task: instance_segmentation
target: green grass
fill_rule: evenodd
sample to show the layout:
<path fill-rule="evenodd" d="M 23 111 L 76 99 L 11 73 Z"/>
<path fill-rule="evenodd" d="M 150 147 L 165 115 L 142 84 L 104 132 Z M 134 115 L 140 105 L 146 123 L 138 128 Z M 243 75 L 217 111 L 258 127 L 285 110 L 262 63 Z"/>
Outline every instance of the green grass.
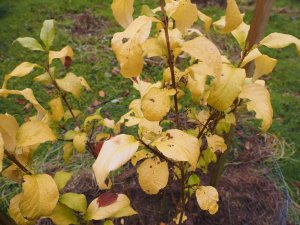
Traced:
<path fill-rule="evenodd" d="M 18 43 L 12 44 L 15 39 L 21 36 L 39 37 L 39 33 L 43 20 L 51 18 L 57 20 L 57 35 L 52 49 L 58 50 L 68 44 L 72 46 L 75 52 L 75 57 L 70 70 L 77 74 L 85 77 L 92 88 L 92 93 L 83 92 L 80 101 L 68 97 L 74 107 L 85 111 L 95 99 L 101 100 L 114 99 L 123 96 L 124 91 L 129 90 L 130 94 L 118 103 L 108 104 L 103 107 L 103 111 L 107 112 L 115 120 L 125 112 L 130 101 L 137 97 L 137 93 L 130 86 L 130 81 L 112 73 L 112 69 L 118 66 L 113 54 L 108 48 L 113 33 L 120 30 L 113 18 L 110 10 L 109 1 L 89 0 L 90 1 L 74 0 L 1 0 L 0 7 L 0 80 L 17 65 L 24 61 L 35 62 L 44 64 L 46 58 L 42 53 L 36 52 L 32 53 L 21 47 Z M 294 45 L 282 50 L 263 50 L 271 56 L 280 60 L 274 72 L 267 79 L 274 109 L 274 121 L 270 131 L 294 144 L 295 149 L 300 150 L 300 140 L 299 136 L 300 124 L 300 97 L 299 93 L 300 81 L 300 61 L 296 53 Z M 272 11 L 266 34 L 276 31 L 284 33 L 288 33 L 300 38 L 300 3 L 296 0 L 279 0 L 274 3 L 277 9 L 281 7 L 287 7 L 291 13 Z M 93 35 L 74 35 L 71 30 L 74 25 L 74 18 L 88 9 L 97 18 L 103 20 L 103 27 Z M 42 85 L 33 82 L 32 78 L 42 72 L 37 70 L 32 75 L 22 78 L 11 79 L 8 88 L 13 89 L 23 89 L 31 86 L 39 102 L 45 102 L 44 107 L 47 107 L 46 101 L 50 100 Z M 16 116 L 21 124 L 24 113 L 23 106 L 16 103 L 16 96 L 10 96 L 6 99 L 0 98 L 0 113 L 8 113 Z M 289 182 L 300 181 L 300 168 L 298 162 L 292 161 L 288 163 L 282 162 L 282 166 L 285 177 Z M 161 68 L 147 66 L 142 74 L 152 80 L 156 79 L 161 72 Z M 225 11 L 217 7 L 211 7 L 203 10 L 209 15 L 216 19 Z M 47 155 L 47 148 L 40 154 L 43 159 L 56 156 Z M 105 98 L 101 98 L 97 95 L 99 90 L 104 90 L 106 94 Z M 233 44 L 230 40 L 224 44 L 230 49 Z M 140 4 L 137 0 L 135 14 L 139 12 Z M 6 205 L 8 192 L 3 192 L 6 200 L 0 203 Z M 293 158 L 300 160 L 300 152 L 298 151 Z M 154 0 L 144 2 L 154 6 Z M 245 19 L 249 21 L 251 13 L 247 13 Z M 34 111 L 30 109 L 26 114 L 33 115 Z M 0 188 L 11 187 L 10 182 Z"/>

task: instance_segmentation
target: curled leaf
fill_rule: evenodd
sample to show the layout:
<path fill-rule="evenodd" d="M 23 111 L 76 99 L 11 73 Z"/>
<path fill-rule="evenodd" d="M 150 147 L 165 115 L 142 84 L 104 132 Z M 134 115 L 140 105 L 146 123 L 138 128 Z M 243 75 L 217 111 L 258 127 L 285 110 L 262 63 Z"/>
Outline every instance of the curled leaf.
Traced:
<path fill-rule="evenodd" d="M 215 29 L 221 33 L 226 33 L 230 32 L 234 30 L 243 22 L 243 18 L 240 12 L 237 4 L 235 0 L 227 0 L 227 4 L 225 17 L 221 17 L 221 19 L 213 23 Z"/>
<path fill-rule="evenodd" d="M 65 47 L 59 51 L 50 51 L 49 54 L 49 64 L 51 64 L 54 59 L 60 59 L 63 65 L 65 65 L 66 60 L 69 64 L 70 63 L 69 61 L 73 59 L 74 54 L 72 48 L 69 46 L 67 46 Z"/>
<path fill-rule="evenodd" d="M 86 215 L 86 219 L 91 220 L 102 220 L 108 218 L 117 218 L 126 216 L 130 216 L 138 213 L 130 207 L 130 201 L 126 195 L 122 194 L 117 194 L 117 199 L 113 202 L 107 206 L 99 207 L 98 200 L 98 198 L 94 199 L 90 204 L 88 207 Z"/>
<path fill-rule="evenodd" d="M 133 5 L 134 1 L 134 0 L 113 0 L 111 6 L 113 14 L 118 23 L 124 28 L 126 28 L 132 23 L 133 19 L 132 15 L 134 11 Z"/>
<path fill-rule="evenodd" d="M 204 62 L 208 67 L 212 68 L 213 72 L 213 74 L 209 74 L 214 76 L 218 79 L 220 77 L 222 68 L 222 62 L 221 55 L 217 47 L 209 40 L 206 37 L 200 36 L 192 40 L 188 41 L 183 44 L 182 49 L 184 51 L 195 58 Z"/>
<path fill-rule="evenodd" d="M 275 49 L 279 48 L 283 48 L 291 44 L 295 44 L 297 49 L 298 54 L 300 57 L 300 40 L 297 38 L 291 35 L 287 34 L 277 33 L 276 32 L 270 34 L 264 38 L 258 43 L 261 45 L 263 45 L 269 48 L 275 48 Z"/>
<path fill-rule="evenodd" d="M 100 189 L 108 189 L 110 185 L 105 183 L 105 181 L 110 171 L 116 170 L 130 160 L 131 158 L 137 150 L 139 145 L 139 141 L 136 141 L 134 137 L 129 135 L 122 134 L 105 141 L 97 158 L 97 159 L 93 165 L 93 171 L 94 171 L 97 183 Z"/>
<path fill-rule="evenodd" d="M 115 34 L 112 40 L 112 48 L 116 56 L 121 68 L 120 72 L 124 77 L 128 78 L 133 77 L 137 77 L 141 72 L 143 68 L 143 53 L 141 45 L 145 42 L 148 37 L 150 33 L 152 22 L 152 18 L 145 16 L 141 16 L 136 19 L 128 26 L 124 32 L 120 32 Z"/>
<path fill-rule="evenodd" d="M 254 110 L 256 113 L 256 118 L 258 119 L 262 119 L 262 131 L 265 131 L 264 132 L 268 130 L 272 123 L 273 111 L 270 100 L 270 95 L 267 89 L 263 86 L 259 84 L 255 83 L 251 84 L 248 84 L 244 86 L 242 92 L 241 92 L 239 97 L 241 98 L 251 100 L 245 104 L 247 104 L 247 109 L 250 111 Z"/>
<path fill-rule="evenodd" d="M 19 126 L 15 118 L 12 116 L 8 114 L 0 114 L 0 134 L 1 134 L 4 145 L 4 148 L 8 150 L 9 152 L 13 152 L 15 149 L 17 142 L 16 137 Z"/>

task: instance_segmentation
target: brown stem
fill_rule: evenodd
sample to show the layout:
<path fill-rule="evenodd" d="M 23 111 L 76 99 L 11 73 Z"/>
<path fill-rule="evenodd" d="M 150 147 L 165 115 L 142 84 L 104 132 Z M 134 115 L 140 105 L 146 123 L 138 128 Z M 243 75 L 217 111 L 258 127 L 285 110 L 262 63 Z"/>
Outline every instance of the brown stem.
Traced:
<path fill-rule="evenodd" d="M 4 152 L 8 159 L 15 164 L 24 172 L 29 175 L 32 175 L 32 173 L 19 161 L 18 160 L 16 157 L 5 149 L 4 148 Z"/>
<path fill-rule="evenodd" d="M 208 126 L 210 122 L 218 118 L 219 113 L 211 113 L 211 114 L 204 125 L 203 126 L 201 130 L 199 132 L 197 138 L 199 139 L 203 134 L 205 130 Z"/>
<path fill-rule="evenodd" d="M 166 42 L 167 46 L 168 54 L 168 65 L 170 69 L 172 82 L 172 88 L 176 90 L 176 94 L 174 96 L 174 101 L 176 117 L 176 125 L 178 128 L 179 122 L 178 106 L 177 91 L 177 87 L 175 77 L 174 63 L 174 59 L 170 44 L 170 41 L 168 27 L 168 18 L 166 14 L 165 8 L 165 0 L 160 0 L 160 4 L 163 17 L 164 29 Z"/>
<path fill-rule="evenodd" d="M 181 199 L 180 204 L 180 212 L 179 225 L 181 225 L 183 221 L 182 222 L 185 210 L 185 175 L 184 164 L 182 161 L 180 165 L 181 177 L 181 194 L 180 201 Z"/>
<path fill-rule="evenodd" d="M 55 88 L 58 90 L 60 95 L 63 100 L 63 101 L 70 112 L 77 126 L 79 126 L 79 124 L 76 118 L 68 101 L 67 101 L 65 93 L 62 93 L 62 91 L 58 85 L 55 79 L 50 70 L 50 68 L 48 64 L 45 68 L 46 71 L 49 75 Z"/>
<path fill-rule="evenodd" d="M 138 138 L 138 140 L 154 154 L 159 157 L 159 158 L 164 160 L 171 164 L 172 165 L 177 167 L 180 168 L 177 164 L 176 162 L 175 162 L 171 159 L 165 156 L 159 151 L 157 149 L 153 148 L 149 145 L 145 143 L 142 139 Z"/>

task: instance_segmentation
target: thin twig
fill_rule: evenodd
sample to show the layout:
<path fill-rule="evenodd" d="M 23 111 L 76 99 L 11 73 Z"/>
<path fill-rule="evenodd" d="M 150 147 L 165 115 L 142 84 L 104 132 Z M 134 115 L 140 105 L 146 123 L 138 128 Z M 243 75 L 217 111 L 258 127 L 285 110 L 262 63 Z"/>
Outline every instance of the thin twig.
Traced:
<path fill-rule="evenodd" d="M 65 93 L 63 93 L 63 92 L 58 85 L 54 77 L 51 72 L 49 64 L 45 67 L 46 72 L 49 74 L 49 75 L 55 88 L 58 90 L 60 95 L 64 102 L 66 106 L 70 112 L 77 126 L 79 126 L 79 124 L 75 115 L 73 112 L 71 107 L 68 101 L 67 101 Z"/>
<path fill-rule="evenodd" d="M 8 159 L 15 164 L 24 172 L 29 175 L 33 175 L 32 174 L 18 159 L 12 154 L 5 149 L 4 148 L 4 152 Z"/>
<path fill-rule="evenodd" d="M 175 119 L 176 121 L 176 125 L 178 128 L 179 124 L 178 103 L 177 92 L 177 88 L 175 76 L 174 63 L 174 57 L 171 49 L 170 42 L 168 27 L 168 18 L 164 6 L 165 8 L 165 0 L 160 0 L 160 5 L 163 17 L 162 19 L 163 19 L 165 36 L 167 46 L 168 54 L 168 65 L 170 69 L 171 76 L 172 82 L 172 88 L 176 90 L 176 94 L 174 96 L 174 101 L 176 117 Z"/>

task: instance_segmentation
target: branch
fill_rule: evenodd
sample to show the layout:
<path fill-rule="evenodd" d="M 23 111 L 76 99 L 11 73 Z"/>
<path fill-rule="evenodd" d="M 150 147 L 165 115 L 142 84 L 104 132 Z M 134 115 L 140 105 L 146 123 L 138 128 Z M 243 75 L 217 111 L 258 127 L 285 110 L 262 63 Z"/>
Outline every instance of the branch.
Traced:
<path fill-rule="evenodd" d="M 168 65 L 170 69 L 172 82 L 172 88 L 176 90 L 176 94 L 174 96 L 174 101 L 176 117 L 176 125 L 178 128 L 179 123 L 178 106 L 177 91 L 177 87 L 175 78 L 174 63 L 174 59 L 170 44 L 170 41 L 168 27 L 168 18 L 166 14 L 165 8 L 165 0 L 160 0 L 160 5 L 163 17 L 164 29 L 167 47 L 168 53 Z"/>
<path fill-rule="evenodd" d="M 65 93 L 62 93 L 62 91 L 58 85 L 55 79 L 50 70 L 49 63 L 45 68 L 46 71 L 49 75 L 55 88 L 59 91 L 60 95 L 64 102 L 66 106 L 70 112 L 77 126 L 79 126 L 79 124 L 76 118 L 68 101 L 67 101 Z"/>
<path fill-rule="evenodd" d="M 161 152 L 154 148 L 153 148 L 149 145 L 145 143 L 142 139 L 138 138 L 138 140 L 154 154 L 159 157 L 159 158 L 164 160 L 171 164 L 172 165 L 177 167 L 180 168 L 178 164 L 171 159 L 162 154 Z"/>
<path fill-rule="evenodd" d="M 203 134 L 205 130 L 208 126 L 211 121 L 217 118 L 218 118 L 218 111 L 217 113 L 213 113 L 211 114 L 202 128 L 199 132 L 197 138 L 199 139 Z"/>
<path fill-rule="evenodd" d="M 29 175 L 32 175 L 32 173 L 19 161 L 18 160 L 16 157 L 5 149 L 4 148 L 4 152 L 9 160 L 15 164 L 24 172 Z"/>

